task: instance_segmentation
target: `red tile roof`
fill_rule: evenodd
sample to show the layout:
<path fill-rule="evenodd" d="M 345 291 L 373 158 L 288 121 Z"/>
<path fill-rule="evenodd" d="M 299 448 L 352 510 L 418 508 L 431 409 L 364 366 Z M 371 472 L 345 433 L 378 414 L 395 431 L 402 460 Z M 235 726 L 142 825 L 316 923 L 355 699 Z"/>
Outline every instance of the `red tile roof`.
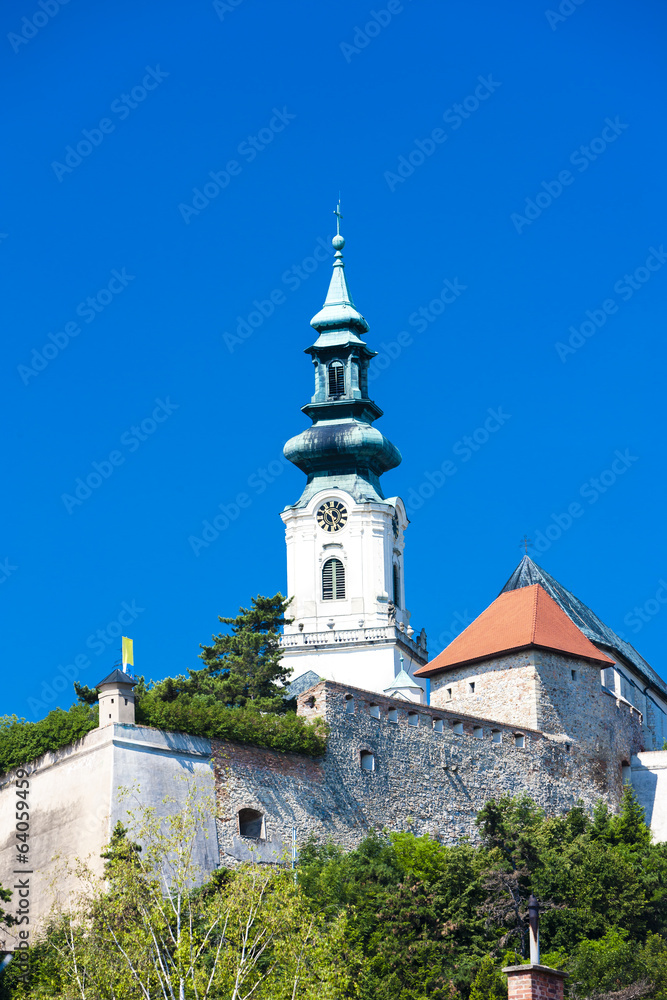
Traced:
<path fill-rule="evenodd" d="M 613 660 L 600 651 L 582 632 L 539 584 L 503 593 L 433 660 L 415 672 L 415 676 L 429 676 L 456 666 L 489 658 L 514 651 L 536 647 L 564 653 L 604 665 L 613 664 Z"/>

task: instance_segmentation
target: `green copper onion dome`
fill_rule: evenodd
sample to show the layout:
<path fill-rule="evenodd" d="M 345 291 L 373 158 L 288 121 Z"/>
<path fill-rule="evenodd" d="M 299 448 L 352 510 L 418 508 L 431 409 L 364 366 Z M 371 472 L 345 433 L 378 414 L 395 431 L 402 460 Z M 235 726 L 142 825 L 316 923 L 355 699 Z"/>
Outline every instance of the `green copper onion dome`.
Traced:
<path fill-rule="evenodd" d="M 344 489 L 358 501 L 384 501 L 384 497 L 379 480 L 382 473 L 398 466 L 401 461 L 400 451 L 372 425 L 383 412 L 368 396 L 368 365 L 377 352 L 371 351 L 361 338 L 369 329 L 367 322 L 356 308 L 348 287 L 342 253 L 345 242 L 339 231 L 332 241 L 335 251 L 333 272 L 323 308 L 310 321 L 318 334 L 317 341 L 304 352 L 311 355 L 315 371 L 315 391 L 310 402 L 301 409 L 313 422 L 311 427 L 289 440 L 284 447 L 284 455 L 306 474 L 308 479 L 304 492 L 295 506 L 304 506 L 317 492 L 334 487 Z M 341 215 L 338 207 L 336 213 L 339 227 Z"/>

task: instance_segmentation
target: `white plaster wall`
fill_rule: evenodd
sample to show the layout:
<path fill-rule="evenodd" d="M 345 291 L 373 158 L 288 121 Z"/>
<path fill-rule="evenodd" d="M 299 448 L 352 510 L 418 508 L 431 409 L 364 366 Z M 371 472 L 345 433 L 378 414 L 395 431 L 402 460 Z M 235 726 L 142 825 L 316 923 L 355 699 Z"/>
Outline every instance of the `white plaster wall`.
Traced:
<path fill-rule="evenodd" d="M 24 866 L 16 862 L 15 810 L 16 798 L 15 771 L 4 776 L 0 784 L 0 884 L 11 889 L 18 878 L 30 877 L 30 933 L 33 941 L 55 898 L 65 900 L 79 886 L 75 879 L 58 879 L 56 898 L 50 885 L 59 867 L 57 856 L 87 859 L 95 872 L 102 875 L 104 863 L 100 856 L 118 819 L 127 823 L 127 810 L 138 807 L 138 798 L 118 802 L 118 788 L 137 786 L 141 792 L 141 805 L 154 807 L 163 816 L 180 810 L 187 794 L 187 782 L 197 782 L 199 800 L 214 795 L 210 740 L 130 725 L 112 724 L 92 731 L 82 740 L 53 754 L 48 754 L 24 768 L 30 772 L 30 866 Z M 211 873 L 219 864 L 219 858 L 215 816 L 212 812 L 195 840 L 194 859 L 202 874 Z M 15 896 L 7 906 L 10 913 L 15 911 Z M 8 947 L 12 947 L 14 937 L 7 935 Z M 177 801 L 164 804 L 167 796 Z"/>
<path fill-rule="evenodd" d="M 329 647 L 307 647 L 302 650 L 290 646 L 284 650 L 283 663 L 292 670 L 291 679 L 295 679 L 310 669 L 321 678 L 342 684 L 355 686 L 365 690 L 383 693 L 401 670 L 401 650 L 395 643 L 377 645 L 363 644 L 343 648 Z M 411 660 L 409 653 L 404 652 L 403 668 L 411 676 L 421 664 Z M 422 678 L 415 678 L 415 683 L 425 690 L 427 682 Z"/>
<path fill-rule="evenodd" d="M 286 632 L 296 632 L 301 622 L 306 632 L 326 630 L 328 620 L 333 618 L 337 628 L 358 628 L 360 619 L 367 628 L 388 624 L 387 607 L 393 596 L 393 561 L 398 562 L 400 573 L 401 607 L 397 608 L 396 620 L 409 624 L 410 614 L 405 608 L 405 586 L 403 556 L 404 532 L 408 522 L 402 502 L 399 498 L 392 498 L 384 503 L 357 503 L 342 489 L 326 489 L 313 497 L 305 508 L 285 510 L 281 515 L 285 524 L 287 555 L 287 593 L 294 598 L 290 611 L 295 620 L 293 625 L 286 628 Z M 346 579 L 346 598 L 342 601 L 322 601 L 321 596 L 321 574 L 324 563 L 330 557 L 339 558 L 345 567 Z M 336 532 L 324 532 L 317 523 L 317 511 L 325 499 L 337 499 L 346 506 L 348 517 L 346 525 Z M 398 539 L 394 538 L 392 523 L 395 508 L 399 522 Z"/>
<path fill-rule="evenodd" d="M 655 841 L 660 842 L 667 841 L 667 751 L 648 751 L 637 754 L 631 758 L 631 781 L 640 805 L 644 808 L 646 821 L 653 832 Z"/>
<path fill-rule="evenodd" d="M 66 857 L 90 857 L 92 867 L 98 874 L 102 872 L 103 862 L 99 855 L 109 836 L 109 824 L 112 759 L 111 726 L 92 731 L 82 740 L 53 754 L 48 754 L 26 767 L 31 773 L 29 779 L 30 844 L 29 867 L 17 862 L 15 819 L 16 787 L 13 773 L 3 777 L 0 787 L 0 883 L 6 888 L 13 888 L 16 880 L 27 876 L 14 874 L 16 870 L 30 870 L 30 925 L 31 939 L 50 909 L 55 896 L 50 884 L 56 874 L 57 866 L 54 856 L 59 853 Z M 64 899 L 77 885 L 76 880 L 60 878 L 57 884 L 58 899 Z M 6 909 L 14 913 L 17 900 L 15 895 Z"/>
<path fill-rule="evenodd" d="M 138 813 L 138 806 L 155 808 L 161 816 L 173 815 L 181 810 L 190 786 L 197 789 L 196 802 L 204 804 L 207 796 L 214 800 L 215 790 L 211 759 L 211 743 L 208 739 L 143 727 L 116 725 L 114 736 L 113 770 L 111 778 L 111 831 L 118 820 L 128 826 L 128 810 Z M 220 864 L 214 811 L 207 813 L 206 822 L 198 832 L 194 843 L 193 862 L 200 872 L 199 883 Z M 120 802 L 118 793 L 121 788 L 137 788 L 141 796 L 134 793 Z M 167 798 L 175 801 L 164 802 Z"/>

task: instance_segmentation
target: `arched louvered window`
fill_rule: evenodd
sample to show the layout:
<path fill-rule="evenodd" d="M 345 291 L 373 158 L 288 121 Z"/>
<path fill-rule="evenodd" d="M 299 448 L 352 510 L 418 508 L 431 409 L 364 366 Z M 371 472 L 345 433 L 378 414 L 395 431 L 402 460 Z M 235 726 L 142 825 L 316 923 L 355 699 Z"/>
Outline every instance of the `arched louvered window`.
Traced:
<path fill-rule="evenodd" d="M 334 361 L 329 365 L 328 372 L 328 388 L 329 396 L 337 397 L 343 395 L 345 391 L 345 374 L 343 364 L 339 361 Z"/>
<path fill-rule="evenodd" d="M 398 565 L 394 563 L 393 568 L 393 602 L 396 607 L 401 607 L 400 596 L 400 573 Z"/>
<path fill-rule="evenodd" d="M 327 561 L 324 565 L 322 572 L 322 600 L 341 600 L 345 598 L 345 572 L 344 567 L 341 561 L 335 558 Z"/>

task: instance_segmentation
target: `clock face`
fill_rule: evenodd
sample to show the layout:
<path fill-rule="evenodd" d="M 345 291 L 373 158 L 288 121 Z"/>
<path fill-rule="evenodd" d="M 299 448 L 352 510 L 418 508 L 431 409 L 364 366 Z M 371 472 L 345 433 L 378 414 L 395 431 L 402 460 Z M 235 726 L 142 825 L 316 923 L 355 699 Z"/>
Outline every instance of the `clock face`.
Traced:
<path fill-rule="evenodd" d="M 348 516 L 347 511 L 343 504 L 336 500 L 330 500 L 323 503 L 317 512 L 317 520 L 320 527 L 324 530 L 329 532 L 336 531 L 345 526 Z"/>

